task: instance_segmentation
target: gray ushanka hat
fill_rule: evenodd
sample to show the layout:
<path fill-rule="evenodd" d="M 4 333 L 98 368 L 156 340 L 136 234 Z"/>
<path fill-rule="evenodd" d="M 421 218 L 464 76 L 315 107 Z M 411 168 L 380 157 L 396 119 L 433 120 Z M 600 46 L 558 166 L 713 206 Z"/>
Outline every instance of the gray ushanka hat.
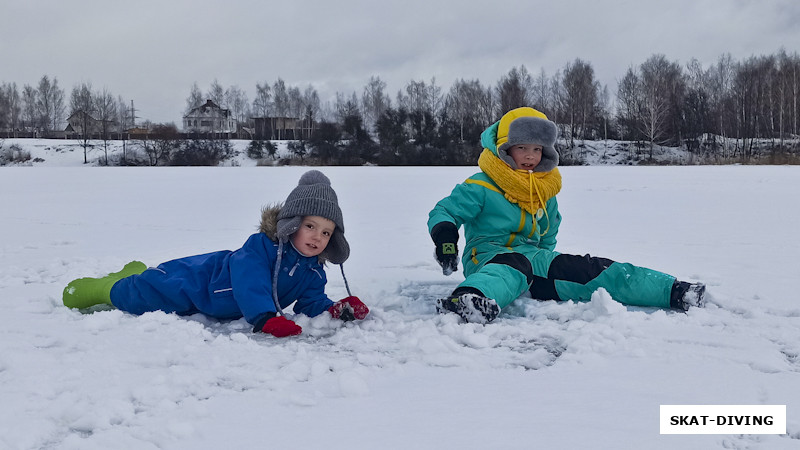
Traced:
<path fill-rule="evenodd" d="M 349 245 L 344 235 L 343 218 L 336 193 L 331 186 L 329 178 L 317 170 L 310 170 L 302 175 L 297 186 L 289 195 L 280 210 L 278 217 L 276 237 L 283 241 L 288 241 L 290 235 L 298 230 L 304 216 L 319 216 L 333 221 L 336 226 L 327 246 L 319 256 L 335 264 L 341 264 L 348 259 L 350 251 Z"/>
<path fill-rule="evenodd" d="M 526 115 L 513 118 L 507 124 L 507 130 L 503 129 L 505 117 L 501 120 L 498 130 L 498 138 L 502 135 L 506 136 L 505 140 L 497 145 L 498 156 L 513 168 L 517 170 L 516 164 L 508 153 L 508 149 L 519 144 L 534 144 L 542 146 L 542 158 L 534 172 L 547 172 L 558 166 L 559 156 L 554 147 L 558 134 L 558 129 L 555 123 L 547 119 L 544 114 L 530 108 L 520 108 L 509 113 L 521 110 L 530 110 L 543 116 L 539 117 Z"/>

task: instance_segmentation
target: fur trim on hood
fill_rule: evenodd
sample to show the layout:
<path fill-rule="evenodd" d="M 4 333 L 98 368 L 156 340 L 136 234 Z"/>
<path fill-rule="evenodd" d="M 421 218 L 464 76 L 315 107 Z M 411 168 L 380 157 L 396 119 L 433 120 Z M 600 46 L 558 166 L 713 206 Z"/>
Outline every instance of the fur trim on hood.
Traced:
<path fill-rule="evenodd" d="M 267 235 L 271 240 L 276 241 L 277 239 L 277 229 L 278 215 L 283 204 L 274 204 L 265 206 L 261 209 L 261 218 L 258 231 Z"/>

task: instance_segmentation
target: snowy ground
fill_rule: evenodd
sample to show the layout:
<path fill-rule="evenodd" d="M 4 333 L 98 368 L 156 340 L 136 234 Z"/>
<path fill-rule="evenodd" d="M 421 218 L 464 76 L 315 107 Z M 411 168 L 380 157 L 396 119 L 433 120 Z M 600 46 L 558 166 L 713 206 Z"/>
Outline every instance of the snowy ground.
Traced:
<path fill-rule="evenodd" d="M 296 317 L 305 334 L 287 340 L 252 334 L 244 321 L 221 323 L 198 316 L 183 318 L 156 312 L 136 317 L 112 309 L 84 315 L 61 306 L 61 290 L 72 278 L 105 274 L 136 258 L 153 265 L 172 258 L 240 246 L 255 229 L 261 205 L 284 199 L 306 167 L 154 168 L 44 167 L 0 167 L 0 307 L 4 324 L 0 330 L 0 449 L 97 449 L 328 448 L 437 449 L 718 448 L 795 449 L 800 443 L 800 320 L 797 292 L 800 216 L 796 197 L 800 183 L 800 167 L 569 167 L 562 169 L 565 185 L 559 199 L 564 220 L 557 249 L 563 252 L 595 254 L 659 269 L 685 279 L 706 281 L 713 301 L 707 308 L 683 313 L 620 306 L 599 291 L 591 303 L 517 301 L 489 326 L 462 323 L 434 312 L 433 299 L 450 291 L 460 281 L 460 273 L 445 278 L 434 260 L 425 225 L 428 210 L 475 168 L 323 168 L 339 194 L 353 254 L 344 267 L 352 290 L 373 309 L 368 319 L 358 323 Z M 659 435 L 659 408 L 663 404 L 787 404 L 788 435 Z M 329 295 L 336 300 L 346 294 L 337 266 L 329 266 Z"/>

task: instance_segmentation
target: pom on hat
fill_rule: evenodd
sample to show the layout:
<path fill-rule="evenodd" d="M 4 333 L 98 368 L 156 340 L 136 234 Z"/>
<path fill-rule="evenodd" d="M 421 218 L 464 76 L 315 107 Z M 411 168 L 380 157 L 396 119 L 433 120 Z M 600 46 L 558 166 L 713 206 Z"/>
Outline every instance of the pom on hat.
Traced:
<path fill-rule="evenodd" d="M 298 182 L 298 186 L 306 185 L 319 184 L 331 185 L 329 178 L 321 172 L 317 170 L 310 170 L 302 175 Z"/>

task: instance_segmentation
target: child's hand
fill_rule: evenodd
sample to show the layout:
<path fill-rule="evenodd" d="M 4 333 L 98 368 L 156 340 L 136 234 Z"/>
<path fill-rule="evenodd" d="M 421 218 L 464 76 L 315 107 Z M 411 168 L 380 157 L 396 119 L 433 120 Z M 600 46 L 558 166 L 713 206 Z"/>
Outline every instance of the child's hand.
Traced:
<path fill-rule="evenodd" d="M 264 333 L 272 334 L 277 337 L 286 337 L 301 334 L 302 328 L 293 321 L 288 319 L 284 316 L 276 316 L 267 320 L 262 329 Z"/>
<path fill-rule="evenodd" d="M 453 272 L 458 270 L 458 248 L 457 244 L 459 236 L 458 231 L 455 225 L 449 222 L 442 222 L 432 227 L 431 236 L 436 246 L 435 253 L 435 257 L 437 261 L 442 268 L 444 275 L 448 276 Z"/>
<path fill-rule="evenodd" d="M 350 296 L 335 303 L 328 310 L 333 318 L 340 319 L 344 321 L 349 321 L 357 319 L 361 320 L 365 318 L 369 312 L 369 309 L 358 297 Z"/>

